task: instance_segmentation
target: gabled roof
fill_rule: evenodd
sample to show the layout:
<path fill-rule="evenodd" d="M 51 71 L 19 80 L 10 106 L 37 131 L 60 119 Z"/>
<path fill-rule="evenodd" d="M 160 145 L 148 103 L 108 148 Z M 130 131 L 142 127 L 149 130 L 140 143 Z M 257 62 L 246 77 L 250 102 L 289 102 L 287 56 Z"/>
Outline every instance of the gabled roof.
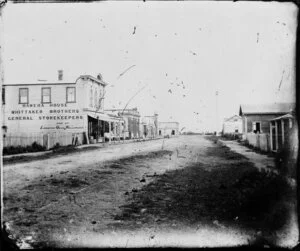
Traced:
<path fill-rule="evenodd" d="M 231 121 L 229 120 L 234 120 L 235 118 L 239 119 L 243 119 L 239 116 L 237 115 L 234 115 L 234 116 L 227 118 L 224 119 L 224 122 Z"/>
<path fill-rule="evenodd" d="M 246 104 L 240 105 L 240 109 L 239 114 L 240 116 L 250 114 L 284 114 L 289 112 L 295 109 L 295 104 L 293 103 L 275 103 L 271 104 L 258 104 L 252 105 Z"/>

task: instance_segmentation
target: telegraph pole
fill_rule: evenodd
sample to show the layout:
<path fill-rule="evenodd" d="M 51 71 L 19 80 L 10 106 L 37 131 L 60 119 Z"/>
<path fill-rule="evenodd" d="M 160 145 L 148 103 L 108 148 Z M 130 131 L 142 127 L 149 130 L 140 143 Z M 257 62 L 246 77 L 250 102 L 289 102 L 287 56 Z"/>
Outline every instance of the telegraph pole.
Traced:
<path fill-rule="evenodd" d="M 216 123 L 215 121 L 216 125 L 215 123 L 216 129 L 215 131 L 217 136 L 218 131 L 218 116 L 219 118 L 218 113 L 218 91 L 215 92 L 216 100 Z"/>

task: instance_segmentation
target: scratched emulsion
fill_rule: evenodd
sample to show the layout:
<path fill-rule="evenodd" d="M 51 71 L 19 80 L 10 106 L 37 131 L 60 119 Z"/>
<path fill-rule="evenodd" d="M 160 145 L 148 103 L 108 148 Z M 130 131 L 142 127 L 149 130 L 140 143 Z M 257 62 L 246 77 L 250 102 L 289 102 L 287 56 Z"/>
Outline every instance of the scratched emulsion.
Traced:
<path fill-rule="evenodd" d="M 297 244 L 299 232 L 296 207 L 298 135 L 295 92 L 295 49 L 298 8 L 293 3 L 176 1 L 107 1 L 80 4 L 66 3 L 5 4 L 1 11 L 4 31 L 1 37 L 1 62 L 3 66 L 2 110 L 3 166 L 3 230 L 10 240 L 21 248 L 148 247 L 231 247 L 252 245 L 262 247 L 292 247 Z"/>

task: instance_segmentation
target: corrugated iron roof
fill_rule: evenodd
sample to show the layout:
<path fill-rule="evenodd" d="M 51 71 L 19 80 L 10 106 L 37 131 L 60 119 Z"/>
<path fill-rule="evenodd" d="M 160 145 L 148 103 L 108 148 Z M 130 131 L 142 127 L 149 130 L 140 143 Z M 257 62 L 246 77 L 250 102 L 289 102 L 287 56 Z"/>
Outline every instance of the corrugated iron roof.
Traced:
<path fill-rule="evenodd" d="M 282 114 L 290 112 L 295 109 L 295 104 L 293 103 L 274 103 L 272 104 L 257 104 L 253 105 L 247 104 L 242 104 L 240 107 L 240 112 L 239 114 L 240 116 L 244 114 L 246 115 L 249 114 Z"/>

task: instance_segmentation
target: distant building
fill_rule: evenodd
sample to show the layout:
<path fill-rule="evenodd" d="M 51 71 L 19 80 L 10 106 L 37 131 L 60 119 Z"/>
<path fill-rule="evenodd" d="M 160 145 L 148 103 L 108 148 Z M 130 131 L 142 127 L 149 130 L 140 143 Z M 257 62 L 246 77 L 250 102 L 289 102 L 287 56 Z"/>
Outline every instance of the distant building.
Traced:
<path fill-rule="evenodd" d="M 140 131 L 141 134 L 143 138 L 156 138 L 158 135 L 158 114 L 156 113 L 152 116 L 144 116 L 141 118 Z"/>
<path fill-rule="evenodd" d="M 179 134 L 179 123 L 177 122 L 159 122 L 158 125 L 158 135 L 161 136 L 165 137 L 166 136 L 170 137 L 171 136 L 178 136 Z"/>
<path fill-rule="evenodd" d="M 110 112 L 122 118 L 124 122 L 124 130 L 123 132 L 125 139 L 133 139 L 140 138 L 140 129 L 139 131 L 140 125 L 140 113 L 139 113 L 137 108 L 134 108 L 130 109 L 109 109 L 104 111 Z"/>
<path fill-rule="evenodd" d="M 121 132 L 123 123 L 122 118 L 104 113 L 104 109 L 105 87 L 108 85 L 103 80 L 100 73 L 96 78 L 89 75 L 84 75 L 80 76 L 74 81 L 63 81 L 63 72 L 59 70 L 58 81 L 53 82 L 4 84 L 2 89 L 3 117 L 2 128 L 4 131 L 4 146 L 13 145 L 27 145 L 31 144 L 35 141 L 40 144 L 44 145 L 48 148 L 57 143 L 62 145 L 89 143 L 103 141 L 106 133 L 116 135 L 117 131 Z"/>
<path fill-rule="evenodd" d="M 223 124 L 223 134 L 237 134 L 242 133 L 242 117 L 238 116 L 239 115 L 235 115 L 229 118 L 225 118 Z"/>
<path fill-rule="evenodd" d="M 294 103 L 277 103 L 273 104 L 269 104 L 247 105 L 241 105 L 240 107 L 239 114 L 242 118 L 242 130 L 244 135 L 251 132 L 258 133 L 269 133 L 270 129 L 270 125 L 269 121 L 277 117 L 284 115 L 289 112 L 294 108 Z"/>

